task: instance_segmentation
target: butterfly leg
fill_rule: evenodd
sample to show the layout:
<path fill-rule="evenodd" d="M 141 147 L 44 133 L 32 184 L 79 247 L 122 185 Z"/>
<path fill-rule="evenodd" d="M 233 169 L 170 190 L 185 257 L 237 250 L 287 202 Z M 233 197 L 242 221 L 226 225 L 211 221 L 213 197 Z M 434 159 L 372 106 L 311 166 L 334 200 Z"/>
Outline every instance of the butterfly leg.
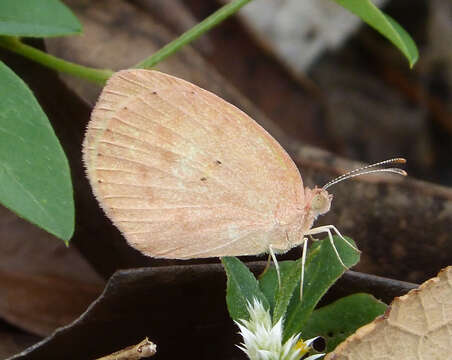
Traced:
<path fill-rule="evenodd" d="M 357 248 L 344 237 L 338 230 L 334 225 L 325 225 L 327 226 L 322 226 L 311 229 L 307 231 L 305 235 L 309 235 L 318 234 L 324 232 L 328 232 L 328 230 L 332 230 L 333 231 L 350 247 L 356 251 L 360 253 L 361 251 Z"/>
<path fill-rule="evenodd" d="M 316 238 L 315 238 L 311 235 L 309 234 L 308 236 L 310 240 L 314 242 L 320 240 Z"/>
<path fill-rule="evenodd" d="M 304 237 L 303 242 L 303 249 L 302 258 L 301 269 L 300 288 L 300 302 L 302 299 L 303 294 L 304 276 L 305 265 L 306 259 L 307 247 L 308 243 L 308 239 Z"/>
<path fill-rule="evenodd" d="M 334 225 L 327 225 L 327 227 L 328 227 L 336 233 L 347 245 L 356 251 L 360 253 L 361 251 L 357 248 L 351 243 L 343 236 L 342 235 Z"/>
<path fill-rule="evenodd" d="M 279 287 L 281 287 L 281 279 L 279 265 L 278 263 L 272 247 L 273 246 L 269 245 L 269 253 L 271 257 L 272 258 L 275 265 L 275 267 L 277 274 Z"/>
<path fill-rule="evenodd" d="M 307 232 L 306 231 L 305 235 L 312 235 L 321 233 L 326 232 L 328 235 L 329 240 L 338 259 L 341 264 L 345 269 L 349 269 L 344 263 L 341 258 L 335 246 L 331 231 L 330 229 L 334 227 L 333 232 L 335 228 L 335 227 L 331 225 L 326 225 L 328 226 L 323 226 L 311 229 Z M 355 249 L 355 247 L 351 245 L 347 240 L 346 243 L 347 243 Z M 341 238 L 343 238 L 342 235 Z"/>
<path fill-rule="evenodd" d="M 258 276 L 259 279 L 263 277 L 268 270 L 270 266 L 271 262 L 271 256 L 269 253 L 266 264 L 264 269 Z"/>

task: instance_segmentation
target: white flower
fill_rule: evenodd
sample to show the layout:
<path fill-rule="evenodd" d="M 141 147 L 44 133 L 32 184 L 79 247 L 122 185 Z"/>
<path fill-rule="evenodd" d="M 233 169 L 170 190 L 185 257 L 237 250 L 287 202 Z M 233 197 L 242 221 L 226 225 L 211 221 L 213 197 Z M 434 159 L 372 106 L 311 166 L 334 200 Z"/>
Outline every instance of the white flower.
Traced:
<path fill-rule="evenodd" d="M 247 308 L 250 315 L 250 319 L 236 321 L 244 340 L 239 348 L 243 350 L 251 360 L 298 360 L 310 350 L 310 345 L 316 338 L 304 341 L 300 338 L 300 334 L 294 335 L 287 340 L 284 344 L 282 344 L 282 337 L 283 330 L 281 318 L 273 327 L 270 314 L 263 306 L 259 300 L 254 299 L 252 304 L 248 303 Z M 315 360 L 325 354 L 316 354 L 303 359 L 306 360 Z"/>

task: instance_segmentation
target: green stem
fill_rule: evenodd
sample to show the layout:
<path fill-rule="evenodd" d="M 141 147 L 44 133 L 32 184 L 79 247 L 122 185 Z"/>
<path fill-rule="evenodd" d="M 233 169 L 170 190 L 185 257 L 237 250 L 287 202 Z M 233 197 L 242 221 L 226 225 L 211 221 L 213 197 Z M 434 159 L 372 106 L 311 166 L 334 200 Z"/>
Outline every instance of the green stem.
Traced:
<path fill-rule="evenodd" d="M 236 0 L 224 6 L 183 34 L 178 38 L 169 43 L 151 56 L 134 66 L 137 68 L 153 68 L 155 65 L 168 57 L 185 45 L 196 39 L 231 15 L 252 0 Z"/>
<path fill-rule="evenodd" d="M 113 73 L 111 70 L 90 68 L 61 59 L 21 42 L 17 37 L 0 37 L 0 46 L 23 56 L 52 69 L 85 79 L 103 86 Z"/>

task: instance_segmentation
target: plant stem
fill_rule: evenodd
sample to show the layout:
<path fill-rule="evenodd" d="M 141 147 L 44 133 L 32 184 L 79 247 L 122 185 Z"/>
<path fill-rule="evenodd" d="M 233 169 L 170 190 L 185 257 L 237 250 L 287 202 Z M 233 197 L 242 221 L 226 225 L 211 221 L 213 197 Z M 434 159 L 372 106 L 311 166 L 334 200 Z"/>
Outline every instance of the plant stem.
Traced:
<path fill-rule="evenodd" d="M 114 73 L 111 70 L 90 68 L 61 59 L 21 42 L 17 37 L 0 37 L 0 46 L 21 55 L 49 68 L 91 81 L 100 85 L 104 85 L 107 80 Z M 174 53 L 187 44 L 193 41 L 211 29 L 236 12 L 252 0 L 235 0 L 222 7 L 211 15 L 184 33 L 178 38 L 169 43 L 152 55 L 135 66 L 137 68 L 150 68 Z"/>
<path fill-rule="evenodd" d="M 99 69 L 91 68 L 80 65 L 61 59 L 21 42 L 17 37 L 0 37 L 0 46 L 34 61 L 49 68 L 91 81 L 100 85 L 104 85 L 107 80 L 113 73 L 113 71 L 105 69 Z"/>
<path fill-rule="evenodd" d="M 218 24 L 236 12 L 242 7 L 252 0 L 236 0 L 225 5 L 205 19 L 184 33 L 179 37 L 166 45 L 151 56 L 134 66 L 137 68 L 153 68 L 155 65 L 168 57 L 185 45 L 193 41 Z"/>

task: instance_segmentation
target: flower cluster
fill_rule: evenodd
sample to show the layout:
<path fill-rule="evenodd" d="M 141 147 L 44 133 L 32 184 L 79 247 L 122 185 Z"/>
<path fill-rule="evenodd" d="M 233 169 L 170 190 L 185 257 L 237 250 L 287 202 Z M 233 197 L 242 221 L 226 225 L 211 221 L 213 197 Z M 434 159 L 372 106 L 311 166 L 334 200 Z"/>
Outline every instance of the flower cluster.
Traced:
<path fill-rule="evenodd" d="M 311 349 L 310 346 L 316 338 L 304 341 L 300 338 L 300 334 L 292 336 L 282 345 L 282 336 L 283 330 L 282 319 L 280 319 L 273 327 L 269 311 L 265 309 L 260 300 L 254 299 L 252 304 L 248 303 L 247 308 L 251 319 L 235 321 L 245 342 L 238 347 L 243 350 L 251 360 L 299 360 Z M 313 360 L 323 356 L 325 354 L 316 354 L 303 359 L 306 360 Z"/>

